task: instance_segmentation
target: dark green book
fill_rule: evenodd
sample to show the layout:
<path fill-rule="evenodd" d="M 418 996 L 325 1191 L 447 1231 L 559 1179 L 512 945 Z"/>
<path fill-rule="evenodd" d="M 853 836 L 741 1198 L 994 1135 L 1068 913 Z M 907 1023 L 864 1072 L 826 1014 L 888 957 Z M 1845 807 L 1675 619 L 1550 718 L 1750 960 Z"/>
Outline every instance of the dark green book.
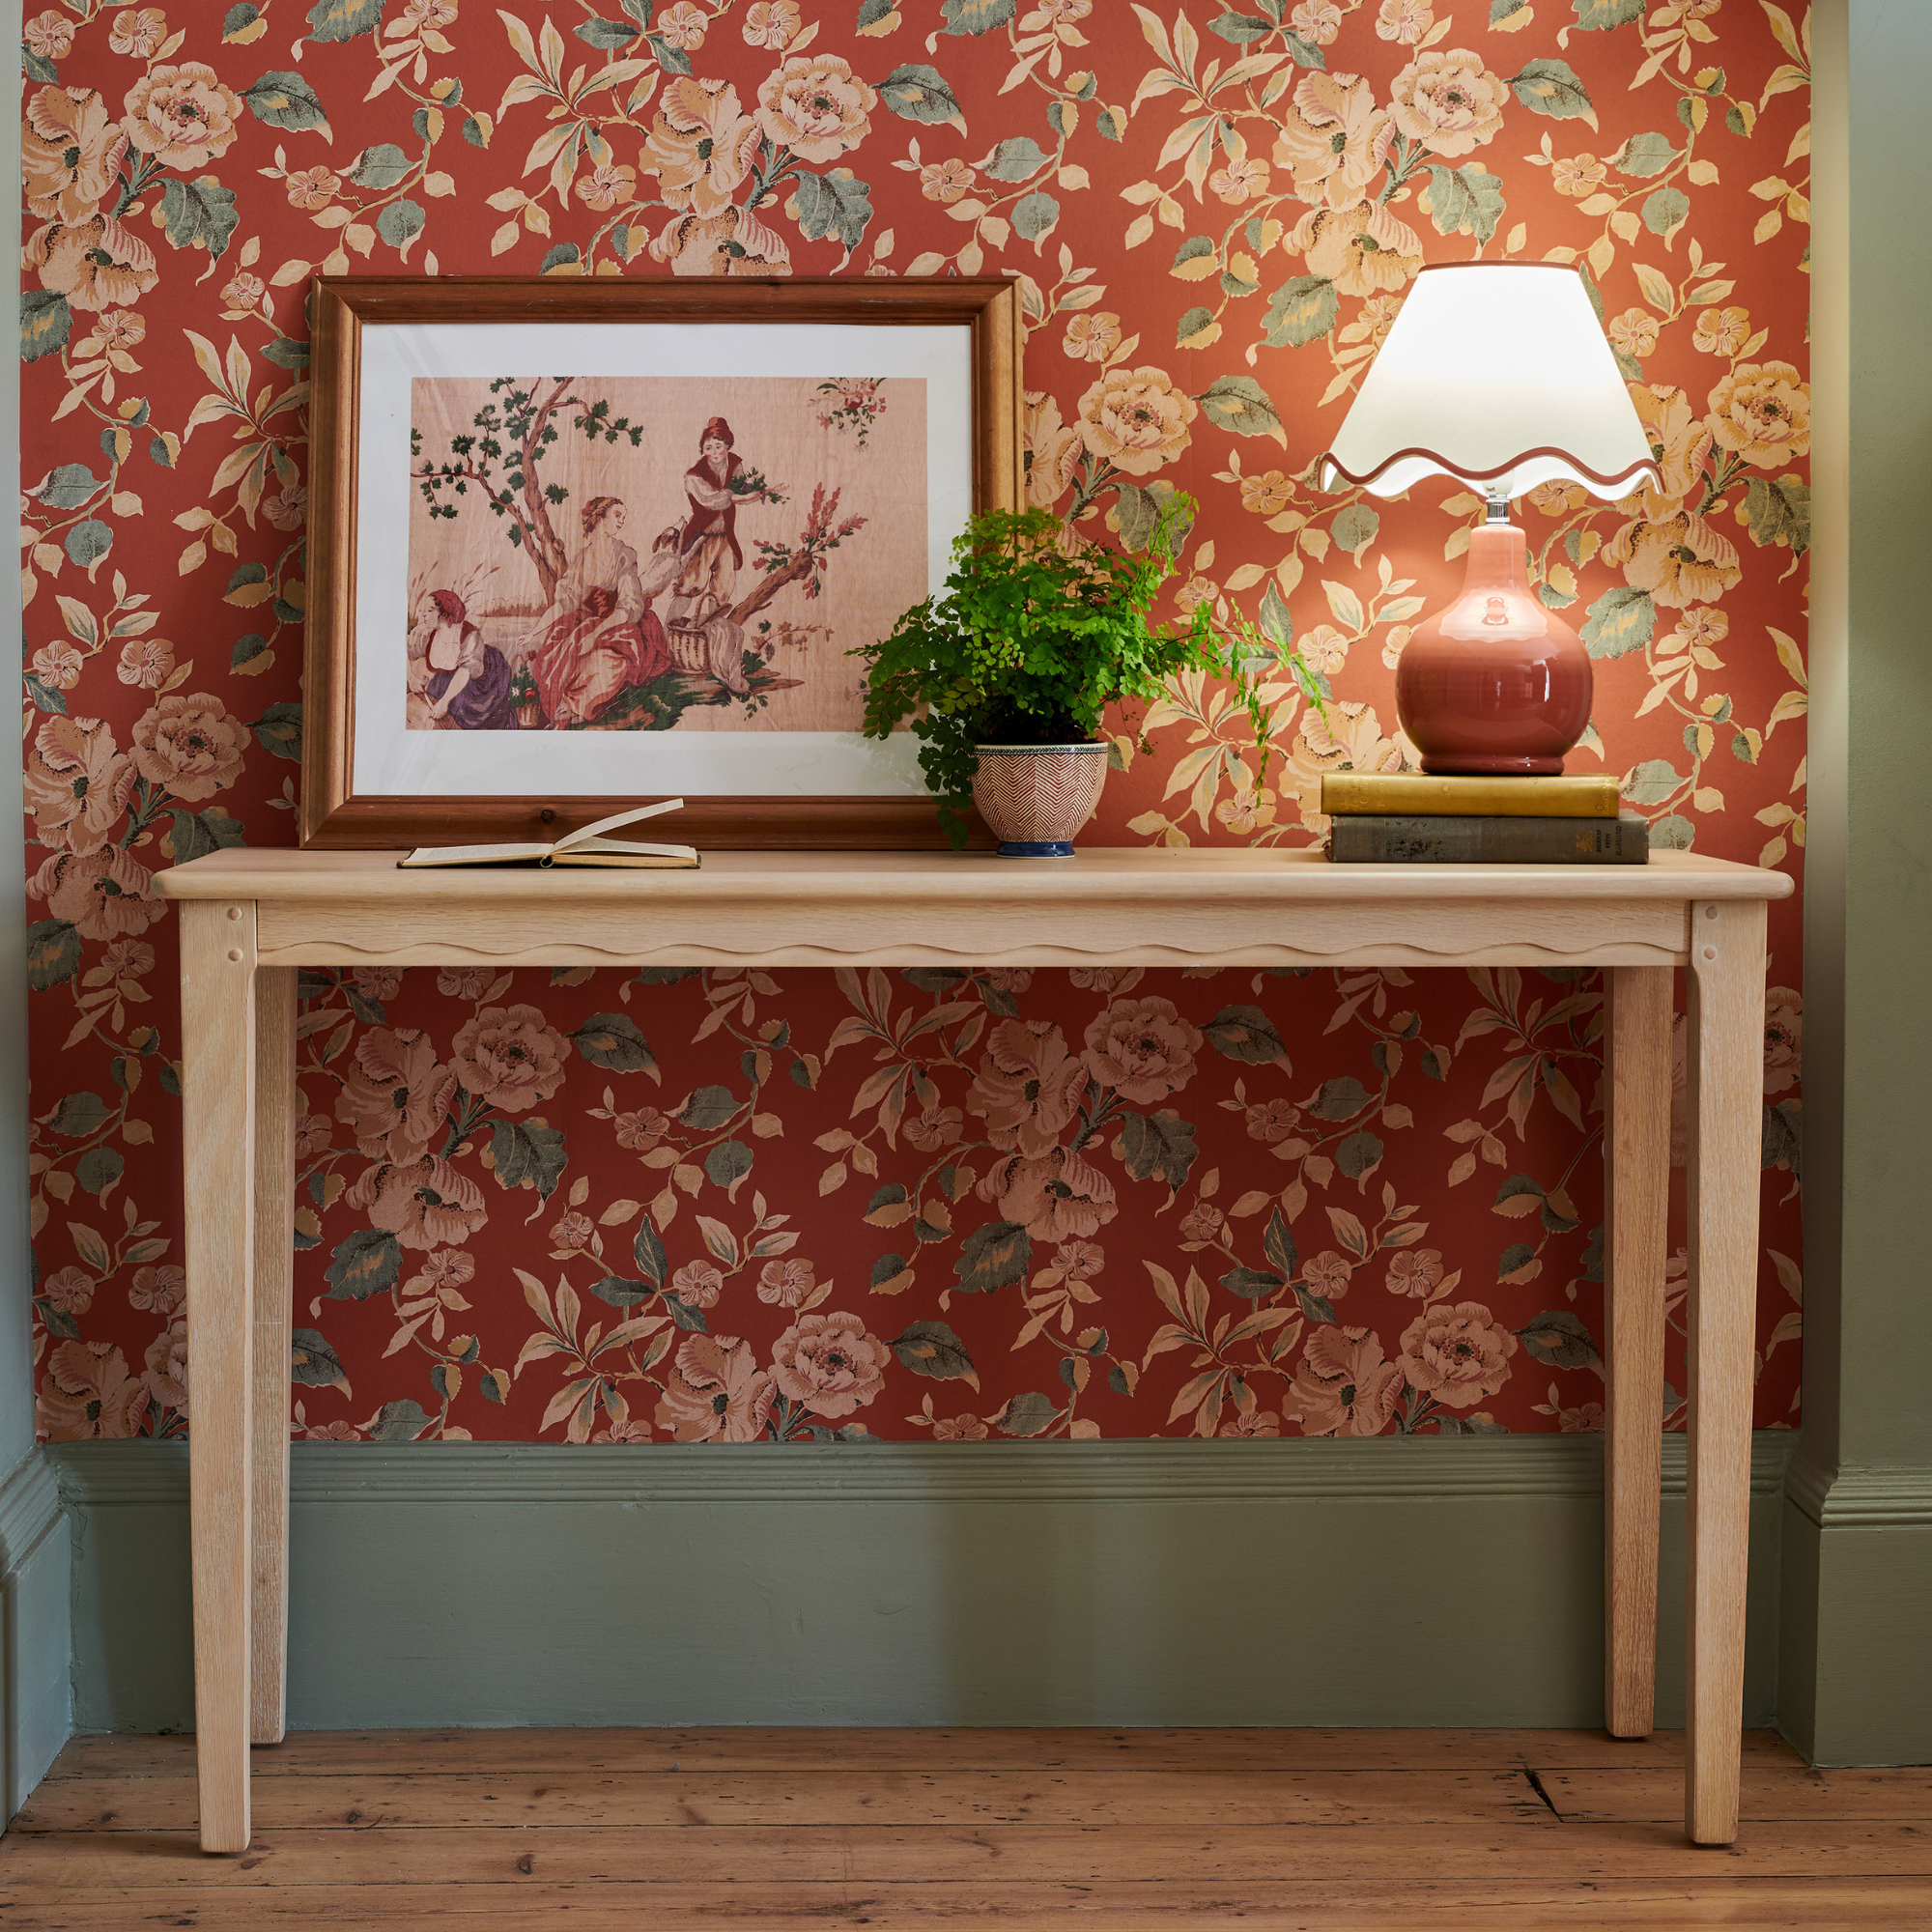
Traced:
<path fill-rule="evenodd" d="M 1326 848 L 1331 861 L 1341 863 L 1404 864 L 1521 864 L 1641 865 L 1648 862 L 1648 822 L 1640 816 L 1626 814 L 1613 818 L 1446 815 L 1345 815 L 1333 817 Z"/>

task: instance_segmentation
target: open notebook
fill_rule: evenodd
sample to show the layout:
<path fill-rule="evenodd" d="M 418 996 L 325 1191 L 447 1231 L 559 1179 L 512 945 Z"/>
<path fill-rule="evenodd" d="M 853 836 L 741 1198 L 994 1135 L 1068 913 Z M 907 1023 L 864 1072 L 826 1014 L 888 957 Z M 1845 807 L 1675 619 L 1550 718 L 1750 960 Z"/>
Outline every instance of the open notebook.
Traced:
<path fill-rule="evenodd" d="M 699 853 L 691 846 L 620 840 L 603 836 L 610 831 L 684 807 L 679 797 L 600 819 L 553 842 L 505 843 L 416 848 L 397 862 L 401 867 L 504 865 L 575 866 L 636 867 L 698 867 Z"/>

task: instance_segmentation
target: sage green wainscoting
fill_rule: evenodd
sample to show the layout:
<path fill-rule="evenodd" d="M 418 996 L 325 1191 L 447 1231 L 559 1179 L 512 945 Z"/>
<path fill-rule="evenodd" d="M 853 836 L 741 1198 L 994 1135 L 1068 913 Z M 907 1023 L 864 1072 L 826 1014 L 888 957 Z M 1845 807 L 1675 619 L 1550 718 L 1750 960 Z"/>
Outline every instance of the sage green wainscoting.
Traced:
<path fill-rule="evenodd" d="M 289 1720 L 292 1728 L 519 1724 L 1242 1724 L 1595 1725 L 1602 1721 L 1601 1436 L 1404 1440 L 608 1447 L 297 1445 L 294 1451 Z M 74 1531 L 74 1724 L 80 1731 L 178 1729 L 192 1724 L 185 1451 L 148 1443 L 67 1445 L 52 1452 Z M 1747 1721 L 1770 1722 L 1776 1685 L 1779 1493 L 1792 1435 L 1770 1432 L 1754 1443 Z M 1683 1437 L 1666 1437 L 1660 1721 L 1679 1723 L 1682 1700 Z"/>
<path fill-rule="evenodd" d="M 1932 368 L 1925 333 L 1932 311 L 1932 213 L 1922 192 L 1922 89 L 1932 64 L 1932 9 L 1915 0 L 1819 0 L 1813 11 L 1813 577 L 1809 666 L 1809 821 L 1804 882 L 1805 1082 L 1804 1442 L 1787 1485 L 1780 1721 L 1788 1736 L 1814 1763 L 1861 1764 L 1932 1761 L 1932 1407 L 1925 1391 L 1932 1348 L 1932 1262 L 1917 1210 L 1932 1156 L 1932 875 L 1923 836 L 1932 669 L 1924 543 L 1932 519 Z"/>
<path fill-rule="evenodd" d="M 41 1779 L 70 1734 L 70 1597 L 71 1578 L 69 1533 L 53 1464 L 43 1450 L 32 1450 L 0 1485 L 0 1825 L 17 1810 Z"/>

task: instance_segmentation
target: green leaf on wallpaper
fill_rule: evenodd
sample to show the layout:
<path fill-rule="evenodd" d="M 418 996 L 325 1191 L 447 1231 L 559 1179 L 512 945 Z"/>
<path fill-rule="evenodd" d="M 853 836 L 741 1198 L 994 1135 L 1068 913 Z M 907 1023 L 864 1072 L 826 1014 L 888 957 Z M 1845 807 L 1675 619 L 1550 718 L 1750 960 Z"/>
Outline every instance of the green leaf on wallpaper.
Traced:
<path fill-rule="evenodd" d="M 57 83 L 59 78 L 57 68 L 54 63 L 40 55 L 23 43 L 20 47 L 22 71 L 24 78 L 44 83 Z"/>
<path fill-rule="evenodd" d="M 738 1105 L 729 1089 L 721 1085 L 709 1085 L 694 1091 L 681 1108 L 675 1110 L 674 1117 L 683 1124 L 699 1133 L 709 1132 L 724 1125 L 737 1110 Z"/>
<path fill-rule="evenodd" d="M 1508 1282 L 1537 1260 L 1534 1250 L 1530 1245 L 1515 1242 L 1502 1252 L 1497 1264 L 1497 1282 Z"/>
<path fill-rule="evenodd" d="M 996 180 L 1017 182 L 1030 179 L 1051 164 L 1051 158 L 1030 137 L 1018 136 L 999 141 L 982 166 L 982 171 Z"/>
<path fill-rule="evenodd" d="M 1547 610 L 1561 610 L 1567 608 L 1578 601 L 1576 593 L 1562 590 L 1547 579 L 1537 583 L 1536 592 L 1539 601 Z"/>
<path fill-rule="evenodd" d="M 1286 28 L 1282 36 L 1284 47 L 1294 64 L 1303 68 L 1325 71 L 1325 58 L 1320 45 Z"/>
<path fill-rule="evenodd" d="M 634 1240 L 634 1261 L 643 1278 L 655 1289 L 662 1288 L 668 1269 L 668 1252 L 647 1211 Z"/>
<path fill-rule="evenodd" d="M 1430 185 L 1426 192 L 1428 210 L 1438 233 L 1470 235 L 1483 244 L 1492 240 L 1506 207 L 1500 179 L 1488 173 L 1480 164 L 1471 162 L 1456 169 L 1435 165 L 1429 167 Z"/>
<path fill-rule="evenodd" d="M 1653 820 L 1649 829 L 1649 844 L 1652 849 L 1688 850 L 1693 845 L 1695 827 L 1693 821 L 1674 813 Z"/>
<path fill-rule="evenodd" d="M 71 326 L 71 309 L 65 296 L 43 290 L 22 291 L 20 298 L 20 359 L 30 362 L 67 347 Z"/>
<path fill-rule="evenodd" d="M 1626 175 L 1634 178 L 1647 178 L 1663 172 L 1678 156 L 1668 138 L 1659 132 L 1644 132 L 1631 137 L 1613 158 L 1613 164 Z"/>
<path fill-rule="evenodd" d="M 1753 475 L 1747 484 L 1745 504 L 1747 526 L 1752 540 L 1757 544 L 1789 546 L 1798 556 L 1809 550 L 1811 486 L 1802 477 L 1795 474 L 1778 479 Z"/>
<path fill-rule="evenodd" d="M 1265 635 L 1284 650 L 1292 648 L 1295 633 L 1291 611 L 1275 582 L 1271 579 L 1264 595 L 1258 615 L 1258 625 Z"/>
<path fill-rule="evenodd" d="M 1530 0 L 1492 0 L 1489 24 L 1493 27 L 1532 4 Z"/>
<path fill-rule="evenodd" d="M 1345 1137 L 1336 1147 L 1335 1157 L 1337 1166 L 1348 1179 L 1358 1179 L 1373 1170 L 1383 1159 L 1384 1146 L 1378 1136 L 1366 1130 L 1359 1130 Z"/>
<path fill-rule="evenodd" d="M 1286 440 L 1277 409 L 1264 388 L 1251 376 L 1229 374 L 1216 378 L 1197 399 L 1211 422 L 1239 436 L 1269 436 L 1280 441 Z"/>
<path fill-rule="evenodd" d="M 1209 1044 L 1226 1058 L 1248 1065 L 1278 1064 L 1288 1068 L 1287 1047 L 1276 1026 L 1262 1009 L 1248 1005 L 1235 1005 L 1223 1008 L 1203 1029 Z"/>
<path fill-rule="evenodd" d="M 1022 240 L 1037 242 L 1058 224 L 1062 208 L 1056 197 L 1042 190 L 1035 190 L 1022 197 L 1013 207 L 1011 217 L 1014 231 Z"/>
<path fill-rule="evenodd" d="M 1802 1179 L 1803 1149 L 1802 1100 L 1788 1099 L 1763 1108 L 1761 1144 L 1761 1168 L 1785 1167 Z"/>
<path fill-rule="evenodd" d="M 687 54 L 662 34 L 647 35 L 647 42 L 663 71 L 675 76 L 688 77 L 693 73 L 693 67 Z"/>
<path fill-rule="evenodd" d="M 1330 333 L 1339 314 L 1339 298 L 1334 283 L 1325 277 L 1304 276 L 1292 279 L 1271 297 L 1264 318 L 1264 339 L 1269 347 L 1302 347 Z"/>
<path fill-rule="evenodd" d="M 316 0 L 308 14 L 310 38 L 318 42 L 345 42 L 374 29 L 381 15 L 383 0 Z"/>
<path fill-rule="evenodd" d="M 1237 1266 L 1219 1277 L 1220 1285 L 1234 1294 L 1244 1299 L 1259 1300 L 1277 1292 L 1288 1284 L 1284 1277 L 1276 1273 Z"/>
<path fill-rule="evenodd" d="M 1183 1184 L 1199 1154 L 1194 1125 L 1171 1109 L 1164 1109 L 1151 1116 L 1127 1115 L 1122 1123 L 1121 1144 L 1123 1162 L 1134 1179 L 1148 1179 L 1157 1175 L 1177 1190 Z"/>
<path fill-rule="evenodd" d="M 1529 61 L 1509 83 L 1520 103 L 1533 112 L 1555 119 L 1580 118 L 1594 128 L 1598 126 L 1590 96 L 1576 72 L 1562 60 L 1540 58 Z"/>
<path fill-rule="evenodd" d="M 261 10 L 249 0 L 238 0 L 238 4 L 232 5 L 223 15 L 222 36 L 224 43 L 232 42 L 263 17 Z"/>
<path fill-rule="evenodd" d="M 1324 1081 L 1312 1100 L 1306 1103 L 1308 1110 L 1320 1119 L 1337 1121 L 1350 1119 L 1360 1113 L 1370 1105 L 1372 1097 L 1361 1082 L 1352 1076 L 1341 1076 Z"/>
<path fill-rule="evenodd" d="M 1573 9 L 1577 26 L 1582 30 L 1603 31 L 1642 19 L 1649 0 L 1573 0 Z"/>
<path fill-rule="evenodd" d="M 1172 266 L 1176 270 L 1188 262 L 1214 256 L 1217 252 L 1216 245 L 1210 236 L 1189 236 L 1177 249 Z"/>
<path fill-rule="evenodd" d="M 1034 1390 L 1012 1396 L 994 1416 L 994 1425 L 1002 1434 L 1015 1437 L 1032 1437 L 1044 1434 L 1058 1418 L 1061 1412 L 1049 1397 Z"/>
<path fill-rule="evenodd" d="M 1632 768 L 1621 788 L 1622 796 L 1633 804 L 1640 806 L 1660 804 L 1671 796 L 1683 782 L 1682 777 L 1669 760 L 1655 758 L 1640 762 Z M 1657 829 L 1652 826 L 1653 839 Z"/>
<path fill-rule="evenodd" d="M 1378 513 L 1368 504 L 1354 503 L 1347 506 L 1336 515 L 1330 525 L 1331 537 L 1337 548 L 1354 554 L 1359 567 L 1361 554 L 1379 532 L 1380 520 Z"/>
<path fill-rule="evenodd" d="M 1292 1278 L 1296 1270 L 1298 1260 L 1297 1248 L 1293 1235 L 1278 1207 L 1272 1209 L 1263 1241 L 1264 1256 L 1273 1267 L 1285 1278 Z"/>
<path fill-rule="evenodd" d="M 611 50 L 626 46 L 639 37 L 640 29 L 636 23 L 595 17 L 576 24 L 573 29 L 574 34 L 588 44 L 601 50 Z"/>
<path fill-rule="evenodd" d="M 955 1331 L 944 1321 L 923 1321 L 913 1322 L 890 1345 L 901 1365 L 913 1374 L 936 1379 L 964 1379 L 977 1389 L 980 1383 L 969 1350 Z"/>
<path fill-rule="evenodd" d="M 96 1094 L 84 1091 L 64 1096 L 43 1122 L 52 1132 L 69 1139 L 82 1139 L 99 1131 L 115 1112 Z"/>
<path fill-rule="evenodd" d="M 398 185 L 411 173 L 411 162 L 404 151 L 394 143 L 378 143 L 362 149 L 343 169 L 344 176 L 357 185 L 373 191 L 384 192 Z"/>
<path fill-rule="evenodd" d="M 1096 112 L 1094 126 L 1102 137 L 1117 142 L 1123 140 L 1126 125 L 1126 111 L 1121 106 L 1103 106 Z"/>
<path fill-rule="evenodd" d="M 77 1184 L 86 1191 L 100 1196 L 119 1181 L 125 1170 L 125 1158 L 114 1149 L 102 1146 L 90 1149 L 75 1162 L 74 1177 Z"/>
<path fill-rule="evenodd" d="M 399 1277 L 402 1250 L 394 1233 L 371 1228 L 354 1232 L 335 1247 L 331 1264 L 325 1272 L 331 1299 L 362 1300 L 394 1285 Z"/>
<path fill-rule="evenodd" d="M 33 922 L 27 932 L 27 971 L 29 985 L 33 990 L 43 991 L 71 980 L 80 964 L 82 948 L 74 923 L 64 920 Z"/>
<path fill-rule="evenodd" d="M 753 1155 L 751 1149 L 733 1138 L 723 1142 L 708 1151 L 703 1162 L 704 1172 L 714 1184 L 727 1189 L 750 1172 L 753 1164 Z"/>
<path fill-rule="evenodd" d="M 1259 292 L 1259 281 L 1248 281 L 1231 270 L 1227 270 L 1219 276 L 1219 285 L 1224 293 L 1234 298 L 1241 298 Z"/>
<path fill-rule="evenodd" d="M 649 1283 L 611 1275 L 589 1285 L 586 1292 L 611 1306 L 627 1309 L 660 1293 L 657 1287 Z"/>
<path fill-rule="evenodd" d="M 1211 309 L 1198 304 L 1185 311 L 1177 325 L 1176 347 L 1184 349 L 1195 338 L 1214 326 L 1215 318 Z"/>
<path fill-rule="evenodd" d="M 1228 12 L 1208 23 L 1208 30 L 1234 44 L 1240 45 L 1265 38 L 1276 30 L 1277 22 L 1256 14 Z"/>
<path fill-rule="evenodd" d="M 856 30 L 862 33 L 867 28 L 877 24 L 897 11 L 899 0 L 862 0 L 855 23 Z"/>
<path fill-rule="evenodd" d="M 834 234 L 848 250 L 858 245 L 872 215 L 869 184 L 835 175 L 822 177 L 802 172 L 795 181 L 801 231 L 808 240 L 816 241 Z"/>
<path fill-rule="evenodd" d="M 941 11 L 945 32 L 952 35 L 980 36 L 1009 22 L 1014 16 L 1014 0 L 943 0 Z"/>
<path fill-rule="evenodd" d="M 296 1328 L 291 1333 L 290 1380 L 297 1384 L 309 1387 L 331 1386 L 350 1392 L 350 1384 L 337 1351 L 320 1331 L 309 1328 Z"/>
<path fill-rule="evenodd" d="M 1023 1224 L 994 1221 L 983 1225 L 965 1237 L 955 1268 L 957 1291 L 976 1293 L 989 1293 L 1024 1279 L 1032 1259 L 1032 1239 Z"/>
<path fill-rule="evenodd" d="M 370 1440 L 382 1442 L 413 1441 L 434 1420 L 413 1399 L 404 1399 L 384 1404 L 370 1429 Z"/>
<path fill-rule="evenodd" d="M 619 1013 L 596 1013 L 568 1036 L 585 1061 L 604 1069 L 621 1072 L 645 1071 L 656 1075 L 657 1065 L 646 1038 L 631 1019 Z"/>
<path fill-rule="evenodd" d="M 210 808 L 199 813 L 173 808 L 168 813 L 172 828 L 169 837 L 175 864 L 185 864 L 219 850 L 246 846 L 244 828 L 241 822 L 219 808 Z"/>
<path fill-rule="evenodd" d="M 427 219 L 426 212 L 419 203 L 405 197 L 385 205 L 377 216 L 376 227 L 381 239 L 390 245 L 400 248 L 423 230 Z"/>
<path fill-rule="evenodd" d="M 1606 591 L 1588 607 L 1588 619 L 1579 633 L 1592 659 L 1614 659 L 1645 647 L 1653 637 L 1656 619 L 1655 607 L 1649 591 L 1619 585 Z"/>
<path fill-rule="evenodd" d="M 1641 213 L 1645 226 L 1654 233 L 1668 240 L 1690 215 L 1689 198 L 1678 188 L 1672 186 L 1659 189 L 1645 200 Z"/>
<path fill-rule="evenodd" d="M 313 87 L 300 75 L 289 71 L 270 71 L 261 75 L 251 86 L 242 91 L 242 99 L 247 101 L 256 118 L 271 126 L 294 131 L 321 130 L 326 139 L 332 136 L 325 110 Z"/>
<path fill-rule="evenodd" d="M 1584 1322 L 1568 1311 L 1544 1311 L 1517 1334 L 1532 1357 L 1548 1365 L 1566 1369 L 1585 1367 L 1601 1358 L 1598 1350 Z"/>
<path fill-rule="evenodd" d="M 101 520 L 90 518 L 73 526 L 67 533 L 63 546 L 70 559 L 79 567 L 86 568 L 106 554 L 113 542 L 113 530 Z"/>
<path fill-rule="evenodd" d="M 545 1200 L 555 1190 L 568 1158 L 562 1129 L 540 1124 L 498 1121 L 493 1125 L 492 1153 L 497 1180 L 506 1189 L 528 1184 Z"/>
<path fill-rule="evenodd" d="M 301 739 L 301 705 L 282 701 L 270 705 L 261 718 L 253 722 L 250 727 L 261 746 L 272 755 L 299 762 Z"/>
<path fill-rule="evenodd" d="M 1159 502 L 1151 492 L 1136 485 L 1123 483 L 1119 486 L 1117 499 L 1117 516 L 1122 544 L 1130 553 L 1145 549 L 1158 519 Z M 1016 1004 L 1009 1010 L 1016 1011 Z"/>
<path fill-rule="evenodd" d="M 937 70 L 927 64 L 910 63 L 899 66 L 879 84 L 878 91 L 887 107 L 903 118 L 925 125 L 954 124 L 964 130 L 965 122 L 957 95 Z"/>
<path fill-rule="evenodd" d="M 35 674 L 29 671 L 22 673 L 23 690 L 28 699 L 41 711 L 68 716 L 69 708 L 64 694 L 46 684 Z"/>
<path fill-rule="evenodd" d="M 189 183 L 174 178 L 165 183 L 159 211 L 170 244 L 179 249 L 203 246 L 213 261 L 222 255 L 240 219 L 234 191 L 208 176 Z"/>
<path fill-rule="evenodd" d="M 57 466 L 39 483 L 26 492 L 52 509 L 63 511 L 79 507 L 101 487 L 101 483 L 84 464 L 68 463 Z"/>

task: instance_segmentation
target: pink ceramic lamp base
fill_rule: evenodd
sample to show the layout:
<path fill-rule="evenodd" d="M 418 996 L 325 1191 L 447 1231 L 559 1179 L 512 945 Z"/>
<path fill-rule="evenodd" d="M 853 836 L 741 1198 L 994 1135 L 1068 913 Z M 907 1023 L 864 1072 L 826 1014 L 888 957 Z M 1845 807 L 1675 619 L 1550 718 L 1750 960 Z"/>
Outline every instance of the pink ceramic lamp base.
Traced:
<path fill-rule="evenodd" d="M 1485 525 L 1471 532 L 1465 580 L 1458 599 L 1417 626 L 1402 656 L 1397 669 L 1397 709 L 1403 727 L 1422 756 L 1422 771 L 1435 775 L 1555 775 L 1590 721 L 1594 677 L 1588 654 L 1574 630 L 1538 602 L 1526 583 L 1524 534 L 1514 525 Z"/>

